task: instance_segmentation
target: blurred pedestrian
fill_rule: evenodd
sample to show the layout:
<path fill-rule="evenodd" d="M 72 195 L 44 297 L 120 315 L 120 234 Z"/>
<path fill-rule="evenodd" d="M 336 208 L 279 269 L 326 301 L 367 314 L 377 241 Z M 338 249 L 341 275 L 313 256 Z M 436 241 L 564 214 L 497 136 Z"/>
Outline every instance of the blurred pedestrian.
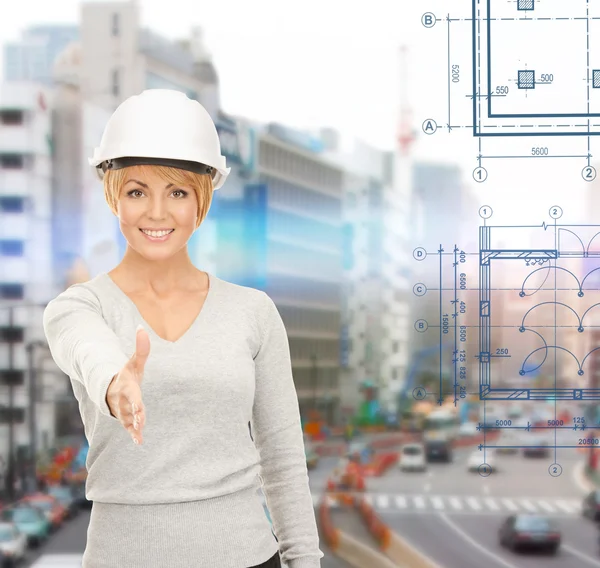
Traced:
<path fill-rule="evenodd" d="M 186 245 L 208 214 L 214 191 L 221 187 L 229 173 L 213 119 L 201 104 L 176 91 L 156 89 L 129 98 L 114 111 L 90 163 L 104 181 L 104 194 L 127 243 L 123 259 L 112 271 L 70 286 L 46 306 L 43 327 L 55 362 L 69 377 L 80 402 L 81 415 L 89 437 L 87 497 L 93 504 L 82 568 L 149 568 L 280 567 L 280 556 L 289 568 L 319 568 L 322 555 L 306 470 L 306 458 L 286 330 L 275 303 L 264 291 L 234 284 L 195 268 Z M 262 484 L 277 539 L 272 531 L 257 494 Z M 260 201 L 260 195 L 248 191 L 248 203 Z M 252 419 L 252 438 L 247 426 Z"/>

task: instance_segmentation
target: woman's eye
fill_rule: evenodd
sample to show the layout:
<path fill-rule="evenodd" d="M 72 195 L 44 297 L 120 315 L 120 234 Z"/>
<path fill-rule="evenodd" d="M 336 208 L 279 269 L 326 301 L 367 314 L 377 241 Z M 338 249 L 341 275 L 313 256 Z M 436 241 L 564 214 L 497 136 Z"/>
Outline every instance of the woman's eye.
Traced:
<path fill-rule="evenodd" d="M 178 198 L 183 198 L 187 196 L 188 194 L 189 193 L 183 190 L 175 190 L 171 193 L 174 194 L 181 194 L 181 197 Z M 129 196 L 135 196 L 134 194 L 140 193 L 144 193 L 140 190 L 135 189 L 130 191 L 126 194 Z"/>

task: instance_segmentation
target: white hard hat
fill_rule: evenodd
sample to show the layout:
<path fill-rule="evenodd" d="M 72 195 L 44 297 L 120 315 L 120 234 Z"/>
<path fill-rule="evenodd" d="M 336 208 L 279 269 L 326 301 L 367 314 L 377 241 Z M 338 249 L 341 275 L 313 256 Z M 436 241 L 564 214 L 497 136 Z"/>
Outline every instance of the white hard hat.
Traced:
<path fill-rule="evenodd" d="M 119 105 L 110 118 L 105 128 L 99 147 L 95 148 L 93 157 L 89 159 L 89 164 L 96 168 L 99 178 L 103 179 L 106 169 L 117 169 L 137 165 L 164 165 L 203 174 L 208 173 L 212 175 L 214 189 L 220 189 L 232 169 L 226 167 L 226 159 L 221 153 L 220 141 L 215 125 L 206 109 L 198 102 L 189 98 L 182 92 L 166 89 L 150 89 L 129 98 Z"/>

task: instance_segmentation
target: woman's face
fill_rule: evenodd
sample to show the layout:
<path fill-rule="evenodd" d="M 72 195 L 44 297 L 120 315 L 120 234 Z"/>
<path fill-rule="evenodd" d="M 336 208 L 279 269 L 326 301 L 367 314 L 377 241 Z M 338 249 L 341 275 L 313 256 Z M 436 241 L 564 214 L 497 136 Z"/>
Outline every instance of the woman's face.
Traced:
<path fill-rule="evenodd" d="M 117 210 L 121 230 L 130 247 L 148 260 L 162 260 L 172 256 L 186 246 L 196 227 L 198 204 L 196 192 L 190 187 L 172 185 L 157 175 L 151 166 L 135 166 L 127 169 L 117 206 Z M 153 236 L 147 232 L 157 231 Z M 164 230 L 171 231 L 167 236 Z"/>

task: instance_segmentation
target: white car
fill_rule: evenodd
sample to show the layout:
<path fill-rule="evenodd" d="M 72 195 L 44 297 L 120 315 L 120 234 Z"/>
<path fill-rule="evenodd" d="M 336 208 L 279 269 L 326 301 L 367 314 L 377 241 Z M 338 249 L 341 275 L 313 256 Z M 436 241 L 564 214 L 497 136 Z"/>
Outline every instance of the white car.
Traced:
<path fill-rule="evenodd" d="M 482 476 L 486 476 L 497 471 L 497 463 L 494 454 L 491 450 L 487 449 L 484 455 L 484 451 L 476 450 L 470 454 L 467 464 L 467 470 L 473 472 L 479 472 Z M 485 463 L 489 468 L 483 468 Z M 485 454 L 485 460 L 483 459 Z M 491 468 L 491 471 L 487 470 Z"/>
<path fill-rule="evenodd" d="M 425 471 L 427 468 L 427 463 L 424 446 L 422 444 L 414 443 L 412 444 L 407 444 L 402 447 L 399 454 L 399 466 L 402 471 Z"/>
<path fill-rule="evenodd" d="M 27 550 L 27 537 L 24 533 L 20 532 L 14 523 L 6 522 L 0 522 L 0 549 L 9 560 L 15 565 L 25 558 Z"/>
<path fill-rule="evenodd" d="M 479 433 L 478 424 L 474 422 L 464 422 L 459 428 L 459 437 L 464 438 L 475 436 Z"/>

